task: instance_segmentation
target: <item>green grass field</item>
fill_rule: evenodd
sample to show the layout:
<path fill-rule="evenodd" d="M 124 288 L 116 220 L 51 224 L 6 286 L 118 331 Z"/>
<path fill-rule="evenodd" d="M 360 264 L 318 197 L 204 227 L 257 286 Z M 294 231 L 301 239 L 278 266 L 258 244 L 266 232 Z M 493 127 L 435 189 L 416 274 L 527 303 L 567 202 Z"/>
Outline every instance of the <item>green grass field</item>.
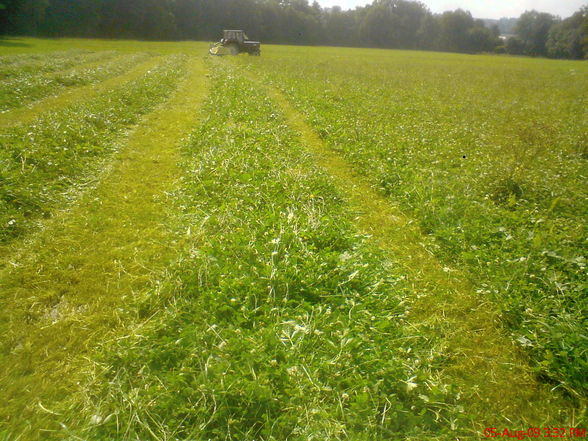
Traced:
<path fill-rule="evenodd" d="M 262 57 L 208 57 L 207 44 L 85 40 L 0 39 L 0 339 L 0 440 L 430 440 L 484 439 L 485 428 L 524 430 L 535 428 L 585 429 L 588 388 L 588 307 L 586 266 L 588 195 L 588 65 L 584 62 L 402 51 L 264 45 Z"/>

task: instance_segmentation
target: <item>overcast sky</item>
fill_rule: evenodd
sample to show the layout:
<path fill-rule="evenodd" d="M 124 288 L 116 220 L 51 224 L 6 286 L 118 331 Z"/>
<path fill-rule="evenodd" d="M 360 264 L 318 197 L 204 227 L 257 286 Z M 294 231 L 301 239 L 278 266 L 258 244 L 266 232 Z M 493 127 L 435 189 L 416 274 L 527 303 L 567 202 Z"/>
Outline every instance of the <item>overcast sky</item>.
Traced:
<path fill-rule="evenodd" d="M 571 15 L 581 7 L 588 4 L 588 0 L 422 0 L 422 3 L 426 4 L 432 12 L 441 12 L 461 8 L 470 11 L 474 17 L 479 18 L 517 17 L 526 10 L 535 9 L 544 12 L 548 12 L 565 18 Z M 345 9 L 352 9 L 358 6 L 362 6 L 372 2 L 368 0 L 317 0 L 322 6 L 327 7 L 338 5 Z"/>

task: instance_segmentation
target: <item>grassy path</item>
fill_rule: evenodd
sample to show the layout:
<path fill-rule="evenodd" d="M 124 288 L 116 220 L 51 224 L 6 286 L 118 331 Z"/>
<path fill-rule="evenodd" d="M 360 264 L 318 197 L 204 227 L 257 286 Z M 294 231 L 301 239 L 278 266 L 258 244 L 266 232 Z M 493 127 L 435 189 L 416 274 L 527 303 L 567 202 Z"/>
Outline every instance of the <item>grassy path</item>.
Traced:
<path fill-rule="evenodd" d="M 80 361 L 109 330 L 124 325 L 132 314 L 130 306 L 157 284 L 174 254 L 175 238 L 166 226 L 172 215 L 167 209 L 167 192 L 173 189 L 177 176 L 178 144 L 197 121 L 199 105 L 205 93 L 205 69 L 201 59 L 195 58 L 190 61 L 187 75 L 173 96 L 145 119 L 132 133 L 100 185 L 83 197 L 75 207 L 58 214 L 46 224 L 45 229 L 21 245 L 14 245 L 7 264 L 0 272 L 0 285 L 4 305 L 1 329 L 3 338 L 0 356 L 0 387 L 3 399 L 0 403 L 0 421 L 7 421 L 7 432 L 25 433 L 26 439 L 44 438 L 58 426 L 61 417 L 52 410 L 52 405 L 75 393 Z M 154 59 L 125 75 L 102 83 L 100 88 L 81 88 L 45 102 L 43 110 L 85 98 L 138 76 L 159 61 Z M 31 112 L 35 114 L 39 110 L 36 106 Z"/>
<path fill-rule="evenodd" d="M 20 124 L 26 124 L 31 122 L 42 113 L 61 109 L 71 104 L 90 99 L 138 78 L 150 69 L 154 67 L 161 62 L 161 57 L 153 57 L 127 72 L 121 75 L 110 78 L 98 84 L 91 84 L 86 86 L 69 88 L 58 95 L 49 97 L 35 102 L 30 105 L 14 109 L 0 114 L 0 129 Z"/>
<path fill-rule="evenodd" d="M 411 318 L 416 331 L 446 355 L 448 362 L 442 375 L 458 386 L 471 415 L 478 415 L 480 419 L 474 422 L 478 435 L 484 427 L 509 427 L 524 424 L 534 428 L 546 424 L 560 424 L 573 425 L 577 423 L 570 405 L 543 385 L 539 384 L 533 376 L 524 357 L 518 353 L 514 345 L 497 327 L 496 315 L 491 304 L 485 302 L 475 294 L 465 275 L 458 270 L 443 266 L 428 249 L 431 239 L 423 235 L 416 224 L 354 172 L 353 167 L 336 152 L 328 147 L 305 121 L 304 116 L 298 112 L 278 90 L 267 86 L 268 94 L 282 109 L 290 126 L 300 134 L 301 140 L 316 157 L 319 164 L 333 176 L 338 186 L 346 195 L 351 208 L 357 214 L 356 225 L 364 232 L 370 235 L 379 246 L 390 251 L 409 277 L 415 296 L 411 309 Z"/>

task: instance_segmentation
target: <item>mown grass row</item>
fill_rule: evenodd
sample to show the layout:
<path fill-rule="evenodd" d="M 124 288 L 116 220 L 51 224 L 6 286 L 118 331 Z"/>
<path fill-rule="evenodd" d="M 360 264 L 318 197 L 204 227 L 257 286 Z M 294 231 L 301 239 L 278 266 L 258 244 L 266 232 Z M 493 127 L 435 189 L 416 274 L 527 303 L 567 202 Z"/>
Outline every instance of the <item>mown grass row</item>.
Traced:
<path fill-rule="evenodd" d="M 22 75 L 0 82 L 0 112 L 6 111 L 46 97 L 60 93 L 68 87 L 81 86 L 96 83 L 123 73 L 147 58 L 148 54 L 140 53 L 122 56 L 112 52 L 104 52 L 96 54 L 102 56 L 94 57 L 92 61 L 100 63 L 88 66 L 82 65 L 62 71 L 45 74 L 34 73 Z M 45 55 L 50 60 L 51 54 Z"/>
<path fill-rule="evenodd" d="M 454 56 L 402 53 L 372 53 L 360 59 L 342 58 L 324 49 L 313 54 L 290 54 L 245 62 L 259 64 L 256 68 L 286 94 L 328 144 L 340 152 L 377 187 L 417 218 L 424 232 L 436 236 L 440 244 L 437 255 L 468 270 L 482 299 L 490 299 L 500 308 L 503 324 L 516 342 L 530 354 L 538 375 L 573 395 L 586 397 L 588 390 L 588 337 L 585 331 L 588 324 L 588 302 L 586 279 L 586 214 L 588 210 L 585 173 L 588 129 L 586 67 L 580 63 Z"/>
<path fill-rule="evenodd" d="M 69 51 L 53 51 L 49 57 L 46 53 L 8 55 L 0 56 L 0 80 L 24 75 L 45 73 L 52 72 L 69 68 L 81 63 L 101 60 L 108 54 L 112 55 L 112 52 L 93 52 L 78 50 L 71 50 Z"/>
<path fill-rule="evenodd" d="M 454 439 L 450 436 L 471 427 L 470 415 L 460 406 L 457 391 L 437 378 L 437 369 L 445 360 L 405 323 L 404 297 L 409 293 L 403 275 L 398 274 L 390 257 L 375 247 L 352 226 L 353 217 L 331 179 L 319 169 L 286 123 L 278 108 L 254 85 L 221 66 L 214 73 L 210 99 L 202 114 L 209 115 L 187 144 L 182 190 L 177 196 L 184 222 L 178 227 L 184 237 L 184 251 L 164 296 L 158 295 L 137 308 L 141 316 L 150 318 L 128 336 L 102 345 L 83 408 L 75 411 L 74 434 L 85 439 L 294 440 Z"/>
<path fill-rule="evenodd" d="M 44 115 L 30 125 L 11 128 L 0 134 L 0 242 L 5 242 L 27 231 L 31 226 L 31 222 L 42 216 L 49 216 L 52 210 L 69 198 L 75 197 L 76 190 L 87 185 L 101 160 L 115 151 L 117 147 L 117 140 L 125 129 L 136 123 L 141 116 L 153 108 L 172 92 L 177 81 L 183 73 L 186 56 L 171 56 L 137 80 L 119 87 L 90 102 L 75 104 L 63 110 Z"/>

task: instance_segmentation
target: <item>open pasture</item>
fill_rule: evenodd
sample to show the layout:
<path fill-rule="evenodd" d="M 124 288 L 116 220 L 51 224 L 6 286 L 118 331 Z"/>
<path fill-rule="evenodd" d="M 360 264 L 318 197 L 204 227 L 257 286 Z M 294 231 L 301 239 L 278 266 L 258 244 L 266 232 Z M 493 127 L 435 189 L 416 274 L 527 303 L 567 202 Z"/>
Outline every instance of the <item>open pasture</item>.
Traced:
<path fill-rule="evenodd" d="M 588 66 L 586 62 L 343 48 L 263 46 L 261 57 L 208 57 L 206 43 L 12 39 L 0 42 L 0 280 L 0 439 L 168 440 L 434 440 L 483 439 L 484 428 L 585 427 L 588 368 L 586 245 L 588 130 Z"/>

